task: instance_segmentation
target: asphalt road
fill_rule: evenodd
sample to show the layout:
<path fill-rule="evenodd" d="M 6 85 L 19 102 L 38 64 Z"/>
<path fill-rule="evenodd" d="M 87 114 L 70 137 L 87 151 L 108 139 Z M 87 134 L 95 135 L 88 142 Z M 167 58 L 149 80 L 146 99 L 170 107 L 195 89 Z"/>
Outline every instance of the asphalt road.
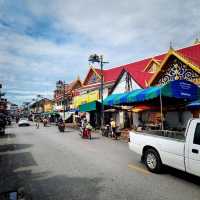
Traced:
<path fill-rule="evenodd" d="M 93 140 L 81 139 L 77 131 L 72 129 L 67 129 L 64 134 L 59 133 L 56 126 L 46 127 L 41 127 L 36 130 L 34 126 L 28 127 L 18 127 L 14 126 L 7 129 L 7 136 L 0 139 L 0 193 L 6 191 L 15 190 L 22 188 L 28 196 L 35 200 L 44 200 L 48 199 L 55 200 L 66 200 L 71 199 L 76 200 L 113 200 L 186 200 L 190 199 L 195 200 L 200 200 L 200 179 L 183 173 L 173 169 L 167 168 L 165 172 L 160 175 L 149 173 L 140 161 L 139 157 L 128 149 L 127 143 L 102 137 L 97 134 L 93 134 Z"/>

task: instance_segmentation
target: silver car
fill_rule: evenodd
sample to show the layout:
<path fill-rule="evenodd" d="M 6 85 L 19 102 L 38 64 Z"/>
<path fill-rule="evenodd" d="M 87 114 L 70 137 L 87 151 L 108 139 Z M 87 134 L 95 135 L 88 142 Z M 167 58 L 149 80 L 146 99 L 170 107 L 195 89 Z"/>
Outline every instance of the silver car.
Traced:
<path fill-rule="evenodd" d="M 18 123 L 19 128 L 21 126 L 30 126 L 30 124 L 27 118 L 21 118 Z"/>

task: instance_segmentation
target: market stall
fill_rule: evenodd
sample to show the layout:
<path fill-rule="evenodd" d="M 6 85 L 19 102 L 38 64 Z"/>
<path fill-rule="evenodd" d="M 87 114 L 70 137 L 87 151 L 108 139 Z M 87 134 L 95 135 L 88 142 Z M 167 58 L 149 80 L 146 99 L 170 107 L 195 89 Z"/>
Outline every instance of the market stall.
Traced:
<path fill-rule="evenodd" d="M 194 101 L 200 98 L 200 88 L 193 83 L 185 80 L 178 80 L 172 81 L 164 85 L 155 86 L 144 89 L 140 89 L 125 93 L 115 95 L 115 96 L 112 95 L 105 100 L 105 105 L 109 105 L 113 106 L 118 105 L 126 105 L 133 106 L 132 113 L 138 113 L 137 117 L 133 117 L 135 120 L 134 125 L 138 126 L 142 126 L 142 128 L 161 129 L 165 129 L 180 130 L 184 128 L 186 123 L 188 119 L 192 117 L 192 113 L 188 110 L 186 105 L 190 102 Z M 140 110 L 139 108 L 135 106 L 140 106 Z"/>

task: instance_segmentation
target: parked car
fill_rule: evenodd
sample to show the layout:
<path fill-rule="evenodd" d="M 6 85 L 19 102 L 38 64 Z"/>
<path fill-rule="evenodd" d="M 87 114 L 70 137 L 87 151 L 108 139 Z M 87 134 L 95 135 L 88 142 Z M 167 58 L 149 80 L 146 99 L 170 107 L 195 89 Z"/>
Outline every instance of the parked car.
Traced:
<path fill-rule="evenodd" d="M 166 165 L 186 172 L 195 175 L 200 176 L 200 119 L 190 119 L 188 122 L 185 133 L 181 135 L 171 132 L 164 131 L 160 131 L 160 134 L 156 135 L 156 131 L 152 131 L 151 134 L 148 131 L 136 132 L 131 131 L 129 134 L 129 149 L 139 154 L 144 162 L 149 171 L 154 172 L 159 172 L 164 164 Z"/>
<path fill-rule="evenodd" d="M 21 126 L 30 126 L 30 121 L 29 123 L 28 118 L 20 118 L 18 124 L 19 128 Z"/>

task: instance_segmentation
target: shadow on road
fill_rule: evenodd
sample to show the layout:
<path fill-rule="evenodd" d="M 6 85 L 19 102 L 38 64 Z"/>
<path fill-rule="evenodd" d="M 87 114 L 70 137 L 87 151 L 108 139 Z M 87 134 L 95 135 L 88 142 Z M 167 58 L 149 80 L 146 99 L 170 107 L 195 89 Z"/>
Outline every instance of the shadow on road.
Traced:
<path fill-rule="evenodd" d="M 190 174 L 188 174 L 182 171 L 166 166 L 165 166 L 163 170 L 163 174 L 169 174 L 177 178 L 184 180 L 188 182 L 190 182 L 196 185 L 200 186 L 200 177 L 195 176 Z"/>
<path fill-rule="evenodd" d="M 91 137 L 91 140 L 95 140 L 102 139 L 100 137 Z"/>
<path fill-rule="evenodd" d="M 45 200 L 49 199 L 58 200 L 74 199 L 85 200 L 97 200 L 99 192 L 102 190 L 100 183 L 102 179 L 97 177 L 98 178 L 78 177 L 69 177 L 65 175 L 55 175 L 48 171 L 33 173 L 32 167 L 39 167 L 35 160 L 30 152 L 14 152 L 15 148 L 12 153 L 8 153 L 0 155 L 0 198 L 1 194 L 10 191 L 17 191 L 22 188 L 23 188 L 26 199 Z M 31 145 L 24 145 L 17 147 L 22 149 L 27 148 Z"/>
<path fill-rule="evenodd" d="M 24 168 L 33 166 L 37 166 L 37 164 L 33 158 L 31 153 L 29 152 L 22 152 L 18 153 L 9 153 L 1 155 L 0 156 L 0 177 L 1 175 L 0 184 L 0 193 L 10 191 L 16 191 L 18 188 L 23 187 L 26 185 L 27 176 L 28 177 L 30 177 L 30 169 L 28 170 L 23 170 Z"/>
<path fill-rule="evenodd" d="M 29 148 L 34 145 L 30 144 L 3 144 L 5 145 L 0 145 L 0 152 L 12 151 L 16 150 L 20 150 L 24 149 Z"/>
<path fill-rule="evenodd" d="M 96 200 L 98 199 L 98 195 L 101 189 L 100 185 L 99 184 L 101 180 L 100 178 L 95 178 L 73 177 L 69 177 L 61 175 L 53 176 L 52 177 L 34 178 L 34 174 L 30 181 L 35 191 L 39 191 L 33 194 L 34 199 L 40 199 L 45 200 L 49 199 L 60 200 L 70 199 L 87 200 Z"/>
<path fill-rule="evenodd" d="M 4 135 L 0 135 L 0 139 L 3 138 L 15 138 L 16 136 L 16 135 L 11 133 L 7 133 Z"/>

